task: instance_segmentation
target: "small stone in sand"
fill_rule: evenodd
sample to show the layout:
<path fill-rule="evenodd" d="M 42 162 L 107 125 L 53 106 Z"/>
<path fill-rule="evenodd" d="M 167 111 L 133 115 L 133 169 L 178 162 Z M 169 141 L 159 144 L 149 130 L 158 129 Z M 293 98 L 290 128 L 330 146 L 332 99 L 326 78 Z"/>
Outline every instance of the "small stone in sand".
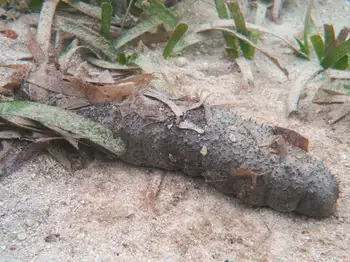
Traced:
<path fill-rule="evenodd" d="M 181 67 L 182 67 L 188 64 L 188 60 L 185 58 L 183 57 L 179 57 L 175 59 L 175 65 Z"/>
<path fill-rule="evenodd" d="M 21 232 L 17 234 L 17 239 L 21 241 L 25 240 L 27 238 L 27 234 L 25 232 Z"/>

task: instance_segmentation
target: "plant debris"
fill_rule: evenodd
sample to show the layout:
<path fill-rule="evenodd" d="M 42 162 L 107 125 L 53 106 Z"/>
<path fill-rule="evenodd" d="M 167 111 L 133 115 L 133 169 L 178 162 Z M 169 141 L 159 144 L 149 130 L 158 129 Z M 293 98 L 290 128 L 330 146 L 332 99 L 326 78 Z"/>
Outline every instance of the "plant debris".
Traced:
<path fill-rule="evenodd" d="M 11 122 L 11 117 L 15 116 L 17 117 L 21 117 L 39 122 L 49 127 L 56 127 L 72 134 L 79 139 L 84 139 L 102 147 L 103 148 L 114 154 L 119 155 L 125 150 L 125 146 L 124 141 L 113 132 L 107 129 L 101 125 L 90 120 L 86 119 L 71 112 L 60 110 L 59 108 L 46 105 L 23 101 L 17 101 L 13 102 L 0 102 L 0 118 L 4 119 Z"/>

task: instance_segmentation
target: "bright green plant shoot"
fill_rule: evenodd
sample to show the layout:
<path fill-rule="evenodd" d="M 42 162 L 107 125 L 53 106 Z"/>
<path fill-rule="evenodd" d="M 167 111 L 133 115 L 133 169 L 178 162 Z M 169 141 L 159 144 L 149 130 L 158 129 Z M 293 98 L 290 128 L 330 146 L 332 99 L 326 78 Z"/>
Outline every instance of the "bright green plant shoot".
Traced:
<path fill-rule="evenodd" d="M 229 56 L 236 58 L 239 56 L 239 50 L 237 42 L 237 38 L 229 33 L 223 32 L 223 34 L 226 44 L 226 50 Z M 222 19 L 228 19 L 230 18 L 228 14 L 226 5 L 224 1 L 225 0 L 215 0 L 215 3 L 219 18 Z"/>
<path fill-rule="evenodd" d="M 350 28 L 346 27 L 342 29 L 337 38 L 335 38 L 335 34 L 334 30 L 333 25 L 325 24 L 324 27 L 324 39 L 319 35 L 315 35 L 310 38 L 312 44 L 321 66 L 325 69 L 331 68 L 341 70 L 346 70 L 349 66 L 350 43 L 350 39 L 346 40 L 350 32 Z"/>
<path fill-rule="evenodd" d="M 175 28 L 163 52 L 163 57 L 166 59 L 170 56 L 175 46 L 184 35 L 188 29 L 188 25 L 184 23 L 179 23 Z"/>
<path fill-rule="evenodd" d="M 103 36 L 107 39 L 109 39 L 110 35 L 110 29 L 112 18 L 113 12 L 113 8 L 111 4 L 112 3 L 105 2 L 101 4 L 101 32 Z"/>

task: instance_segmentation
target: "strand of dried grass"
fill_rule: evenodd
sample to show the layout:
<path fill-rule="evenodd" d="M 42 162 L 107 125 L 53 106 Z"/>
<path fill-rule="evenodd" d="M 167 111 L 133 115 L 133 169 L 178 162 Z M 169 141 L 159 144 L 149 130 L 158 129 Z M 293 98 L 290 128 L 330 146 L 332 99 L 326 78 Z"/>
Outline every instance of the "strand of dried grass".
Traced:
<path fill-rule="evenodd" d="M 51 35 L 51 31 L 53 20 L 54 14 L 57 6 L 60 1 L 61 0 L 46 0 L 43 4 L 40 14 L 37 36 L 37 41 L 43 52 L 45 56 L 45 60 L 48 61 L 48 55 L 50 43 Z"/>
<path fill-rule="evenodd" d="M 101 9 L 102 8 L 91 5 L 90 5 L 81 1 L 77 1 L 74 3 L 70 0 L 63 0 L 61 1 L 75 8 L 81 12 L 85 14 L 98 19 L 101 20 Z M 117 25 L 121 24 L 120 23 L 120 19 L 117 17 L 112 17 L 112 24 Z"/>

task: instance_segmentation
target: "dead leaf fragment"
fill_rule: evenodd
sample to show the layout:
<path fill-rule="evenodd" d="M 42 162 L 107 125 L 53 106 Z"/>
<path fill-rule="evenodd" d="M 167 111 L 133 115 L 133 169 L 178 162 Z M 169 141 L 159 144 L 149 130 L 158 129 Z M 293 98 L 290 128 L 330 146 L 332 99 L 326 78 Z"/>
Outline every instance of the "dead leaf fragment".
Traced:
<path fill-rule="evenodd" d="M 307 152 L 309 151 L 309 140 L 295 131 L 285 128 L 276 126 L 273 129 L 273 133 L 274 131 L 275 135 L 281 135 L 285 141 L 297 147 L 298 147 Z"/>
<path fill-rule="evenodd" d="M 133 76 L 114 82 L 114 84 L 129 83 L 133 83 L 139 86 L 143 85 L 147 85 L 148 84 L 155 78 L 155 74 L 153 73 L 148 73 L 144 74 L 140 74 Z"/>
<path fill-rule="evenodd" d="M 99 76 L 98 76 L 100 83 L 111 84 L 115 83 L 114 82 L 114 80 L 112 76 L 108 70 L 103 70 L 105 71 L 101 72 Z"/>
<path fill-rule="evenodd" d="M 30 65 L 29 64 L 25 64 L 23 65 L 19 65 L 12 73 L 10 77 L 6 80 L 4 85 L 1 87 L 4 89 L 12 90 L 20 86 L 21 83 L 28 73 L 30 69 Z"/>
<path fill-rule="evenodd" d="M 178 128 L 183 129 L 192 130 L 198 133 L 198 134 L 202 134 L 206 131 L 204 129 L 199 126 L 198 126 L 192 122 L 188 121 L 189 120 L 185 120 L 183 121 L 178 124 Z"/>
<path fill-rule="evenodd" d="M 79 145 L 78 147 L 80 137 L 76 135 L 74 135 L 56 126 L 50 125 L 44 125 L 46 126 L 50 129 L 57 133 L 76 149 L 79 150 Z"/>
<path fill-rule="evenodd" d="M 122 80 L 116 81 L 111 85 L 106 85 L 100 86 L 85 82 L 75 78 L 66 76 L 66 79 L 69 79 L 72 85 L 71 86 L 84 94 L 91 104 L 112 101 L 122 101 L 125 97 L 130 95 L 138 88 L 149 83 L 154 78 L 154 74 L 142 74 L 135 76 Z"/>
<path fill-rule="evenodd" d="M 0 87 L 0 94 L 6 96 L 12 96 L 13 95 L 12 91 L 2 87 Z"/>
<path fill-rule="evenodd" d="M 284 0 L 274 0 L 273 3 L 273 5 L 270 10 L 269 15 L 271 20 L 278 24 L 282 23 L 281 22 L 281 16 L 283 5 Z"/>
<path fill-rule="evenodd" d="M 27 40 L 28 38 L 27 46 L 35 61 L 38 65 L 42 64 L 46 61 L 46 57 L 42 49 L 38 43 L 31 30 L 28 25 L 27 30 Z"/>
<path fill-rule="evenodd" d="M 115 70 L 126 71 L 138 70 L 141 69 L 137 66 L 129 66 L 121 65 L 118 63 L 113 63 L 99 59 L 89 56 L 85 56 L 86 61 L 98 67 L 106 69 L 111 69 Z"/>
<path fill-rule="evenodd" d="M 288 116 L 289 116 L 293 113 L 297 112 L 298 108 L 298 104 L 300 99 L 300 95 L 306 85 L 321 72 L 323 71 L 323 70 L 320 65 L 312 64 L 310 64 L 302 70 L 297 78 L 292 84 L 290 88 L 290 90 L 287 101 L 288 111 Z"/>
<path fill-rule="evenodd" d="M 258 2 L 256 2 L 256 9 L 257 7 L 255 18 L 255 23 L 253 23 L 259 26 L 261 26 L 262 25 L 264 20 L 266 16 L 267 11 L 267 7 L 265 5 Z"/>
<path fill-rule="evenodd" d="M 143 95 L 156 99 L 167 105 L 170 108 L 177 118 L 178 124 L 180 119 L 180 118 L 184 113 L 184 111 L 176 104 L 172 101 L 166 96 L 162 93 L 154 89 L 146 89 L 148 90 L 144 90 Z"/>
<path fill-rule="evenodd" d="M 72 164 L 71 160 L 67 157 L 67 153 L 62 147 L 54 146 L 56 145 L 51 145 L 51 146 L 46 148 L 46 151 L 58 162 L 68 171 L 72 171 Z"/>
<path fill-rule="evenodd" d="M 44 57 L 46 62 L 48 59 L 51 36 L 51 30 L 53 22 L 53 18 L 55 13 L 56 7 L 60 1 L 61 0 L 48 0 L 44 1 L 40 12 L 40 16 L 38 25 L 37 30 L 37 42 L 43 52 Z"/>
<path fill-rule="evenodd" d="M 246 88 L 250 87 L 254 87 L 254 79 L 250 64 L 248 60 L 244 57 L 240 57 L 236 59 L 235 60 L 235 61 L 237 64 L 243 77 L 243 87 Z"/>
<path fill-rule="evenodd" d="M 17 116 L 11 116 L 6 119 L 6 120 L 12 124 L 18 127 L 30 130 L 37 132 L 40 132 L 40 129 L 39 124 L 29 119 Z"/>
<path fill-rule="evenodd" d="M 18 139 L 22 137 L 22 134 L 20 132 L 13 130 L 2 130 L 4 131 L 0 131 L 0 139 Z"/>
<path fill-rule="evenodd" d="M 349 114 L 350 114 L 350 101 L 347 102 L 341 105 L 339 105 L 337 109 L 333 110 L 329 113 L 328 114 L 329 120 L 327 121 L 331 124 L 333 124 L 339 121 Z"/>
<path fill-rule="evenodd" d="M 162 171 L 156 171 L 151 174 L 150 175 L 150 180 L 147 186 L 147 188 L 141 191 L 141 195 L 142 201 L 145 201 L 146 206 L 153 205 L 156 200 L 160 192 L 164 178 L 164 172 Z"/>
<path fill-rule="evenodd" d="M 321 90 L 328 94 L 329 95 L 346 95 L 343 91 L 334 89 L 322 88 L 319 89 Z"/>
<path fill-rule="evenodd" d="M 350 71 L 338 70 L 330 69 L 329 68 L 326 72 L 331 79 L 341 79 L 350 80 Z"/>
<path fill-rule="evenodd" d="M 232 175 L 236 177 L 250 177 L 252 180 L 252 186 L 255 187 L 257 183 L 257 174 L 245 168 L 238 168 L 233 170 L 232 171 Z"/>
<path fill-rule="evenodd" d="M 284 160 L 285 159 L 287 155 L 287 151 L 286 142 L 282 136 L 280 135 L 278 135 L 278 136 L 274 138 L 269 146 L 271 154 L 272 153 L 277 154 L 280 158 L 280 159 Z"/>
<path fill-rule="evenodd" d="M 45 70 L 40 69 L 30 73 L 26 80 L 26 84 L 22 89 L 30 99 L 34 101 L 38 101 L 42 103 L 50 104 L 49 98 L 50 92 L 61 94 L 78 98 L 84 98 L 85 96 L 80 90 L 74 89 L 71 83 L 65 79 L 64 75 L 59 71 L 51 65 Z"/>
<path fill-rule="evenodd" d="M 320 88 L 316 94 L 314 98 L 313 103 L 320 104 L 340 104 L 348 102 L 350 99 L 349 97 L 344 94 L 340 94 L 334 90 L 324 90 Z"/>
<path fill-rule="evenodd" d="M 16 39 L 18 35 L 17 34 L 14 30 L 8 29 L 4 29 L 6 30 L 0 30 L 1 34 L 3 34 L 5 37 L 13 39 Z"/>

